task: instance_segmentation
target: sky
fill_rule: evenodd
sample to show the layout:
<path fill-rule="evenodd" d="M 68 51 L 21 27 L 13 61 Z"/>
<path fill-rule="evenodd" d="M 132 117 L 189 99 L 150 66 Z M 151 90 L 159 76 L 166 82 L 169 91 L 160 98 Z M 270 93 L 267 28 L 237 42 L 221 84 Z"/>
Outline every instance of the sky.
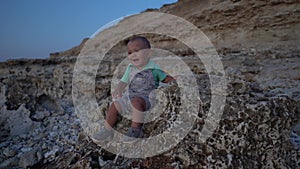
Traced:
<path fill-rule="evenodd" d="M 84 38 L 92 36 L 98 29 L 112 21 L 128 15 L 139 13 L 149 8 L 159 8 L 164 4 L 168 4 L 176 2 L 177 0 L 87 0 L 0 0 L 0 62 L 6 61 L 8 59 L 31 58 L 48 58 L 50 53 L 52 53 L 66 50 L 79 44 Z"/>

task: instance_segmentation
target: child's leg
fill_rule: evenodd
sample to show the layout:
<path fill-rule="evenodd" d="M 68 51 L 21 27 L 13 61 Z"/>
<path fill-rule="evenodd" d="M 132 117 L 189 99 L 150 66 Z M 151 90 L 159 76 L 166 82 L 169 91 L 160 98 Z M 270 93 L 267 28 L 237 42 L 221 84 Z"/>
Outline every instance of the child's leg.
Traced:
<path fill-rule="evenodd" d="M 112 128 L 115 124 L 117 120 L 118 116 L 118 109 L 120 108 L 117 108 L 118 104 L 119 103 L 113 102 L 109 108 L 108 113 L 106 115 L 105 127 L 107 130 L 111 130 Z"/>
<path fill-rule="evenodd" d="M 141 124 L 142 126 L 144 116 L 143 115 L 143 111 L 147 110 L 146 109 L 146 103 L 144 99 L 140 97 L 137 97 L 137 96 L 131 99 L 131 101 L 133 114 L 132 115 L 132 122 L 131 127 L 137 128 L 141 127 Z"/>
<path fill-rule="evenodd" d="M 114 101 L 109 108 L 109 109 L 106 115 L 106 119 L 104 124 L 104 128 L 106 129 L 102 129 L 95 133 L 94 132 L 93 138 L 96 140 L 104 140 L 112 136 L 113 136 L 113 132 L 112 128 L 115 124 L 117 120 L 118 116 L 118 103 L 114 103 Z"/>

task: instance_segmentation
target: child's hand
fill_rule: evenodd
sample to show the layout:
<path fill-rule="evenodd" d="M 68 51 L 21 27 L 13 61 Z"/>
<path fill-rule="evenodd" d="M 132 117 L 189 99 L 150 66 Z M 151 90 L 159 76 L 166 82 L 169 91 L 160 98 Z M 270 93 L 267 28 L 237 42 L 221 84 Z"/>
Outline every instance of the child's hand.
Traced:
<path fill-rule="evenodd" d="M 121 81 L 120 81 L 116 88 L 115 89 L 112 94 L 112 98 L 115 99 L 122 97 L 123 94 L 122 93 L 125 88 L 127 85 L 127 83 L 125 83 Z"/>
<path fill-rule="evenodd" d="M 122 90 L 121 90 L 118 88 L 117 87 L 113 93 L 112 92 L 112 97 L 115 98 L 123 97 L 122 96 Z"/>

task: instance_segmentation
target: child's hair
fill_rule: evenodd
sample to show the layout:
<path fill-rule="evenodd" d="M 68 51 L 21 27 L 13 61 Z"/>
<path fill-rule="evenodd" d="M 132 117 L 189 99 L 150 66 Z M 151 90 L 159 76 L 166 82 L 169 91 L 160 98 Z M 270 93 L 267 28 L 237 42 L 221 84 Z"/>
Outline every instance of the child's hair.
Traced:
<path fill-rule="evenodd" d="M 128 40 L 127 44 L 134 41 L 139 40 L 141 40 L 144 44 L 146 48 L 151 48 L 150 41 L 149 43 L 148 39 L 142 36 L 134 36 Z"/>

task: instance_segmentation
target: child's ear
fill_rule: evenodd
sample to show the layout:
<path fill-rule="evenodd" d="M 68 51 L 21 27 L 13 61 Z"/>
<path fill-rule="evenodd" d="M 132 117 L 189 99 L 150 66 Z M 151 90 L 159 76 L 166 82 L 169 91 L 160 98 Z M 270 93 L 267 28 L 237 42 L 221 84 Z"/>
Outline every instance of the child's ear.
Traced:
<path fill-rule="evenodd" d="M 150 58 L 152 53 L 150 49 L 143 49 L 143 53 L 146 57 Z"/>

